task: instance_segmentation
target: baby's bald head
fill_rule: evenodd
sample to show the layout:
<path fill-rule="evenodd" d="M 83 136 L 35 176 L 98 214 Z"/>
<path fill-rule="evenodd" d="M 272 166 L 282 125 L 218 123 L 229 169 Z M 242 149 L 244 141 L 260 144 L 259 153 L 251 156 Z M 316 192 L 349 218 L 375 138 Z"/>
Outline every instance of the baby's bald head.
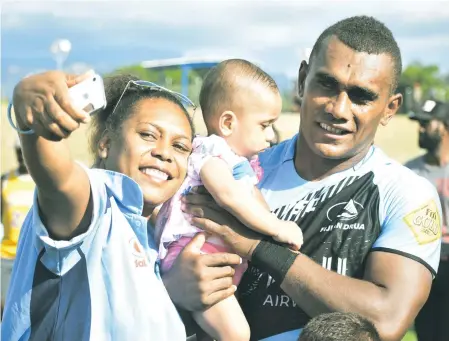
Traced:
<path fill-rule="evenodd" d="M 269 89 L 278 94 L 279 90 L 277 85 L 273 78 L 260 68 L 248 61 L 241 59 L 230 59 L 222 62 L 211 69 L 207 74 L 203 82 L 200 94 L 200 104 L 204 120 L 208 129 L 211 125 L 213 118 L 227 110 L 238 113 L 238 108 L 245 105 L 245 99 L 250 101 L 251 92 L 257 91 L 257 88 L 264 87 Z"/>

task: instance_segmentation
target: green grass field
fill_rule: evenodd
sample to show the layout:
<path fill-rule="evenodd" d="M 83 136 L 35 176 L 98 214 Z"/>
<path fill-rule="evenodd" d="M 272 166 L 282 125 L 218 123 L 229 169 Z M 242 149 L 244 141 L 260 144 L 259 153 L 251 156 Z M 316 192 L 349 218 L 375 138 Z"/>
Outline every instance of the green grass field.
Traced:
<path fill-rule="evenodd" d="M 414 331 L 409 331 L 402 340 L 403 341 L 417 341 L 416 335 Z"/>

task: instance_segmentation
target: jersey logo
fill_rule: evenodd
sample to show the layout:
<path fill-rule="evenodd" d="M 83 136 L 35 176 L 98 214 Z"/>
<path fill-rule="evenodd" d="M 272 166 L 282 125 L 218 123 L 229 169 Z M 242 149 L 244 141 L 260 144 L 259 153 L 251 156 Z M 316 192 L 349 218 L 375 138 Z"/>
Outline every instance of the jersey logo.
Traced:
<path fill-rule="evenodd" d="M 327 217 L 329 221 L 337 221 L 335 220 L 344 221 L 349 221 L 357 218 L 359 214 L 359 210 L 363 210 L 365 208 L 361 204 L 357 202 L 350 198 L 349 202 L 342 202 L 335 205 L 328 209 L 327 213 Z"/>
<path fill-rule="evenodd" d="M 364 209 L 363 205 L 352 199 L 348 200 L 350 201 L 341 202 L 332 206 L 328 209 L 326 214 L 327 218 L 332 224 L 325 226 L 321 227 L 320 232 L 330 232 L 335 229 L 342 230 L 365 230 L 365 225 L 362 223 L 356 221 L 356 222 L 349 223 L 359 217 L 360 212 Z"/>
<path fill-rule="evenodd" d="M 437 206 L 434 200 L 430 201 L 419 208 L 414 210 L 408 214 L 404 217 L 404 221 L 411 230 L 417 242 L 421 245 L 433 242 L 441 237 L 441 223 L 440 216 L 438 212 Z"/>
<path fill-rule="evenodd" d="M 138 238 L 132 237 L 129 241 L 130 250 L 134 257 L 134 264 L 136 268 L 141 267 L 147 267 L 146 258 L 145 254 L 137 239 Z"/>

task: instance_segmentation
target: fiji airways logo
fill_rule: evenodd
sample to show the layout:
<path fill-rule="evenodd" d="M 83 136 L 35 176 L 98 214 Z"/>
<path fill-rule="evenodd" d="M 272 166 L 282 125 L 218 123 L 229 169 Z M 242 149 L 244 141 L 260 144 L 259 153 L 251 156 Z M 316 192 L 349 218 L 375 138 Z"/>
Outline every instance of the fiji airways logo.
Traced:
<path fill-rule="evenodd" d="M 364 209 L 364 206 L 352 199 L 347 202 L 342 202 L 334 205 L 328 209 L 327 214 L 327 219 L 332 222 L 338 222 L 335 224 L 329 225 L 321 228 L 319 232 L 326 232 L 331 231 L 335 229 L 348 230 L 365 230 L 364 224 L 356 223 L 349 224 L 349 222 L 358 218 L 360 211 Z"/>
<path fill-rule="evenodd" d="M 136 237 L 134 237 L 129 240 L 129 244 L 131 251 L 131 252 L 135 258 L 134 263 L 136 268 L 141 267 L 146 267 L 148 266 L 146 260 L 146 255 Z"/>

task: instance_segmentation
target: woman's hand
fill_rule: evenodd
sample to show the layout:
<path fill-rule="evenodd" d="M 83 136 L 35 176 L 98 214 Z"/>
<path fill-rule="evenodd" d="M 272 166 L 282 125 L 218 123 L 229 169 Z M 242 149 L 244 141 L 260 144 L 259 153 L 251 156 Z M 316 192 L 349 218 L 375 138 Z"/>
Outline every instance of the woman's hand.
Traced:
<path fill-rule="evenodd" d="M 56 140 L 67 137 L 83 123 L 89 122 L 90 117 L 86 112 L 73 106 L 69 94 L 68 89 L 86 79 L 91 74 L 89 73 L 79 76 L 69 75 L 59 71 L 51 71 L 40 74 L 33 75 L 23 79 L 14 89 L 13 104 L 15 114 L 18 127 L 23 130 L 33 129 L 36 134 L 50 140 Z"/>
<path fill-rule="evenodd" d="M 262 236 L 244 225 L 228 212 L 217 205 L 212 196 L 208 193 L 204 187 L 198 187 L 191 190 L 183 199 L 183 210 L 187 213 L 193 216 L 191 223 L 195 226 L 202 229 L 223 239 L 237 254 L 246 259 L 250 259 L 254 250 L 262 238 Z"/>
<path fill-rule="evenodd" d="M 86 122 L 90 119 L 84 110 L 75 108 L 72 104 L 68 89 L 88 77 L 89 73 L 79 76 L 71 76 L 59 71 L 51 71 L 40 74 L 33 75 L 23 79 L 14 89 L 13 104 L 17 125 L 22 130 L 34 129 L 35 134 L 21 134 L 20 136 L 24 158 L 29 172 L 38 188 L 38 199 L 41 217 L 45 224 L 46 228 L 53 239 L 69 240 L 85 231 L 90 224 L 93 210 L 89 178 L 85 170 L 72 159 L 67 145 L 59 141 L 78 128 L 81 122 Z"/>
<path fill-rule="evenodd" d="M 178 257 L 169 272 L 163 275 L 163 282 L 173 302 L 180 307 L 189 311 L 196 311 L 203 310 L 234 294 L 237 288 L 231 283 L 235 272 L 233 267 L 241 263 L 241 258 L 234 254 L 225 253 L 205 254 L 201 254 L 201 248 L 205 242 L 206 238 L 204 234 L 198 234 L 192 240 L 184 249 Z"/>

